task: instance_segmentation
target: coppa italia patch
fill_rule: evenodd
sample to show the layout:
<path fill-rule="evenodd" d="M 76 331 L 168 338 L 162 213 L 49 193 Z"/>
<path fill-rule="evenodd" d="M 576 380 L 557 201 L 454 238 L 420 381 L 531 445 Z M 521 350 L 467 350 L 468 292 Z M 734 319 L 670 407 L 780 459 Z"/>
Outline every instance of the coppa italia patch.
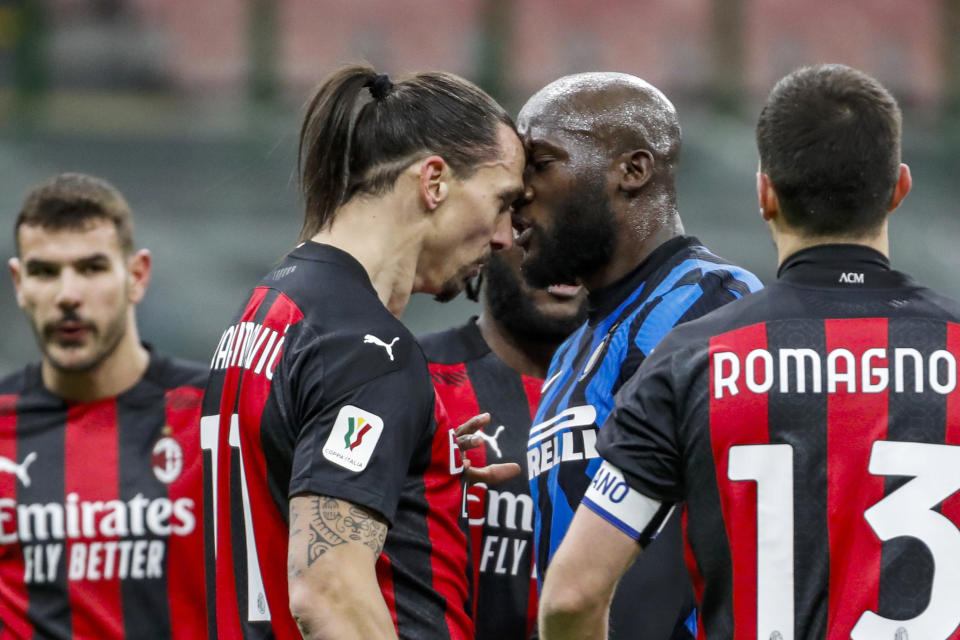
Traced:
<path fill-rule="evenodd" d="M 351 405 L 346 405 L 341 408 L 330 434 L 323 448 L 324 457 L 335 464 L 352 471 L 361 471 L 365 469 L 370 460 L 383 429 L 383 421 L 379 416 Z"/>

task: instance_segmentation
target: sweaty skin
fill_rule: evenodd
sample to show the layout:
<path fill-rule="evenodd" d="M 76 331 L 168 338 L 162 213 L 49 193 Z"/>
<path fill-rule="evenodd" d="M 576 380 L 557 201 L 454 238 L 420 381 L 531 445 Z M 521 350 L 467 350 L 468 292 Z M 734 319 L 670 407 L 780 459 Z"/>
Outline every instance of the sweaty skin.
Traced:
<path fill-rule="evenodd" d="M 681 132 L 674 107 L 659 90 L 639 78 L 619 73 L 587 73 L 562 78 L 546 86 L 528 101 L 518 116 L 518 128 L 529 155 L 526 182 L 529 200 L 514 216 L 516 227 L 524 233 L 518 242 L 528 251 L 527 261 L 536 260 L 541 249 L 535 238 L 553 238 L 559 210 L 578 194 L 598 184 L 607 197 L 613 225 L 609 235 L 613 247 L 592 259 L 584 257 L 584 273 L 576 273 L 588 290 L 596 290 L 627 274 L 659 245 L 684 231 L 677 211 L 674 175 L 681 145 Z"/>

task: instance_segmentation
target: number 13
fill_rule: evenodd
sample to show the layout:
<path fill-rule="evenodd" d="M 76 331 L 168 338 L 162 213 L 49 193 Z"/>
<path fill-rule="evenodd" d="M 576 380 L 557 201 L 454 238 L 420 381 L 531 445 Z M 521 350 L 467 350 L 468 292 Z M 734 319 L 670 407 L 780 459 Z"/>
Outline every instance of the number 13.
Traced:
<path fill-rule="evenodd" d="M 931 509 L 960 489 L 960 446 L 904 442 L 876 441 L 871 452 L 868 471 L 873 475 L 906 476 L 913 478 L 865 511 L 864 518 L 882 542 L 902 536 L 915 537 L 928 547 L 935 565 L 929 604 L 921 614 L 909 620 L 893 620 L 865 610 L 850 633 L 853 640 L 872 640 L 876 638 L 894 638 L 901 628 L 907 631 L 909 638 L 946 639 L 960 624 L 960 554 L 960 531 L 952 521 Z M 736 445 L 729 450 L 728 478 L 734 481 L 755 481 L 757 485 L 758 574 L 757 579 L 757 638 L 781 637 L 790 640 L 794 637 L 793 550 L 793 448 L 788 444 Z"/>

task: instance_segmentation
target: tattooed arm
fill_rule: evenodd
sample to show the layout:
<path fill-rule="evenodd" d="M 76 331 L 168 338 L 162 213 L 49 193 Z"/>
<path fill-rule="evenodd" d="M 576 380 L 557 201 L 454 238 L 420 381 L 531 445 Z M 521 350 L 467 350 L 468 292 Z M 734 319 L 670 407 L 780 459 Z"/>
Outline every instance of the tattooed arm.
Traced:
<path fill-rule="evenodd" d="M 396 639 L 395 628 L 376 579 L 375 562 L 383 548 L 387 532 L 386 522 L 374 512 L 346 501 L 318 495 L 301 495 L 290 499 L 290 531 L 288 551 L 288 583 L 291 611 L 304 638 L 311 640 Z"/>

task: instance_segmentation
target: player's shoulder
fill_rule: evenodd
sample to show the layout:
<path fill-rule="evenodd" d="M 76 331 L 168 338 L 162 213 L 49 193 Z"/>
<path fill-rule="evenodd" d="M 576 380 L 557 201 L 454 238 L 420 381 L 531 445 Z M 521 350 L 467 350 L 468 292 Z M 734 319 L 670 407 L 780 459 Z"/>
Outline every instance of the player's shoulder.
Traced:
<path fill-rule="evenodd" d="M 917 285 L 912 288 L 910 296 L 898 301 L 897 308 L 902 312 L 909 314 L 916 311 L 922 312 L 929 316 L 956 324 L 960 324 L 960 302 L 922 285 Z"/>
<path fill-rule="evenodd" d="M 419 336 L 417 338 L 427 360 L 431 364 L 449 365 L 463 363 L 481 358 L 491 351 L 483 338 L 476 323 L 477 318 L 473 317 L 463 325 Z"/>
<path fill-rule="evenodd" d="M 321 321 L 309 321 L 290 326 L 285 336 L 281 364 L 285 383 L 300 387 L 319 387 L 327 394 L 335 394 L 354 389 L 387 375 L 400 373 L 403 380 L 396 378 L 391 384 L 408 391 L 422 382 L 425 389 L 429 387 L 428 365 L 422 349 L 410 331 L 377 301 L 380 312 L 344 315 L 330 314 Z"/>
<path fill-rule="evenodd" d="M 187 387 L 201 390 L 205 387 L 209 373 L 207 366 L 200 363 L 169 356 L 151 350 L 151 362 L 144 377 L 165 390 Z"/>
<path fill-rule="evenodd" d="M 681 347 L 700 348 L 708 344 L 711 338 L 757 323 L 770 321 L 789 313 L 784 314 L 785 309 L 780 309 L 781 313 L 771 313 L 771 306 L 777 303 L 776 287 L 761 290 L 750 295 L 729 302 L 693 319 L 676 325 L 665 337 L 656 350 L 661 351 L 672 351 Z"/>
<path fill-rule="evenodd" d="M 20 395 L 41 384 L 40 379 L 38 363 L 32 363 L 20 368 L 0 377 L 0 396 L 13 395 Z"/>
<path fill-rule="evenodd" d="M 691 242 L 677 253 L 673 259 L 673 263 L 686 272 L 681 276 L 680 282 L 687 283 L 699 282 L 704 279 L 720 278 L 743 295 L 757 291 L 763 288 L 763 284 L 757 276 L 747 269 L 713 252 L 695 238 L 690 237 Z"/>

